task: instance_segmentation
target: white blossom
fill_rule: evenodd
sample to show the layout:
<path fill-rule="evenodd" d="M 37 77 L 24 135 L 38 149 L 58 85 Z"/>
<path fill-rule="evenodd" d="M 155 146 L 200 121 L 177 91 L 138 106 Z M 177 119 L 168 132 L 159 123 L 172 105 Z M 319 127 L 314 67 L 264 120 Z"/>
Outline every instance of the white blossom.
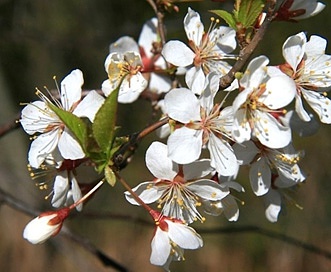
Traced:
<path fill-rule="evenodd" d="M 167 146 L 159 142 L 153 142 L 146 152 L 146 165 L 156 179 L 152 181 L 144 182 L 132 189 L 146 204 L 157 202 L 160 209 L 163 205 L 162 214 L 167 216 L 179 219 L 189 224 L 197 220 L 203 221 L 205 220 L 196 208 L 203 205 L 204 201 L 218 201 L 225 197 L 229 192 L 228 188 L 223 188 L 218 184 L 212 180 L 203 177 L 207 176 L 213 170 L 210 166 L 210 160 L 199 160 L 186 165 L 179 165 L 172 161 L 167 155 Z M 129 202 L 136 205 L 138 204 L 134 199 L 129 192 L 125 192 L 125 196 Z"/>
<path fill-rule="evenodd" d="M 289 127 L 285 126 L 277 116 L 283 114 L 283 107 L 287 106 L 293 99 L 295 95 L 295 85 L 293 81 L 282 73 L 271 76 L 268 73 L 267 65 L 269 60 L 263 55 L 252 60 L 249 64 L 244 74 L 239 83 L 242 90 L 233 101 L 234 121 L 232 129 L 232 135 L 236 142 L 241 143 L 255 137 L 264 145 L 271 148 L 280 148 L 288 145 L 291 140 L 291 131 Z M 273 73 L 274 69 L 270 68 Z"/>
<path fill-rule="evenodd" d="M 80 117 L 87 117 L 92 122 L 97 111 L 105 99 L 94 91 L 89 92 L 88 95 L 81 101 L 81 94 L 83 82 L 83 73 L 78 69 L 71 72 L 61 83 L 60 102 L 54 99 L 52 101 L 37 89 L 37 94 L 41 100 L 33 102 L 27 105 L 22 111 L 20 122 L 23 128 L 28 134 L 33 135 L 39 132 L 39 136 L 35 136 L 30 148 L 28 156 L 29 163 L 33 168 L 38 168 L 48 155 L 58 148 L 63 158 L 73 160 L 86 157 L 80 145 L 62 121 L 49 106 L 51 104 L 70 112 Z"/>
<path fill-rule="evenodd" d="M 168 62 L 176 66 L 183 67 L 189 67 L 185 77 L 186 83 L 193 92 L 200 95 L 204 85 L 206 76 L 211 72 L 215 72 L 220 76 L 224 75 L 232 68 L 228 63 L 223 60 L 236 58 L 229 54 L 236 48 L 235 31 L 231 28 L 222 26 L 216 27 L 218 20 L 212 19 L 212 25 L 205 33 L 203 24 L 201 21 L 199 13 L 196 12 L 190 8 L 188 8 L 188 12 L 184 19 L 184 26 L 186 34 L 189 40 L 189 46 L 182 42 L 177 40 L 168 41 L 164 46 L 162 52 L 163 55 Z"/>

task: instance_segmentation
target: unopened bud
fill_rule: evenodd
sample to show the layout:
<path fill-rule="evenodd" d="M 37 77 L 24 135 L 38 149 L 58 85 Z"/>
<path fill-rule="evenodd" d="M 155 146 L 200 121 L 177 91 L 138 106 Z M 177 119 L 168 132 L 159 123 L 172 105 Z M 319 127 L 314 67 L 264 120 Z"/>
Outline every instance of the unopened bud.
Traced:
<path fill-rule="evenodd" d="M 70 209 L 65 208 L 58 211 L 42 213 L 27 224 L 23 232 L 23 237 L 31 243 L 34 244 L 40 244 L 44 242 L 52 236 L 58 234 L 61 229 L 63 222 L 69 215 Z"/>

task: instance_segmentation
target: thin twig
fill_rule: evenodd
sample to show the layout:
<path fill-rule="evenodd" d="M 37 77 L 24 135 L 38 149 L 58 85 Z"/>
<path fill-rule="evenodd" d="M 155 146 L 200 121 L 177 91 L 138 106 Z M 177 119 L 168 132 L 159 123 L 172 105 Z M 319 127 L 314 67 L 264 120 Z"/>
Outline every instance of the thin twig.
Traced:
<path fill-rule="evenodd" d="M 310 252 L 324 257 L 331 260 L 331 252 L 320 248 L 316 246 L 287 235 L 285 234 L 270 230 L 258 226 L 248 225 L 247 226 L 233 227 L 214 228 L 210 229 L 197 229 L 198 232 L 202 234 L 214 234 L 212 235 L 218 234 L 241 233 L 250 233 L 248 232 L 254 233 L 274 239 L 279 240 L 288 244 L 290 244 L 303 249 Z"/>
<path fill-rule="evenodd" d="M 19 113 L 15 115 L 17 116 L 16 117 L 4 124 L 0 126 L 0 137 L 2 137 L 4 136 L 11 131 L 15 129 L 20 127 L 20 123 L 16 121 L 20 118 L 20 113 Z"/>
<path fill-rule="evenodd" d="M 251 41 L 247 46 L 242 49 L 239 55 L 239 58 L 227 74 L 220 78 L 220 89 L 225 89 L 230 86 L 233 81 L 235 78 L 235 74 L 243 69 L 249 59 L 252 55 L 255 50 L 262 40 L 270 24 L 274 18 L 273 12 L 274 6 L 273 6 L 269 8 L 268 14 L 261 26 L 255 34 Z"/>

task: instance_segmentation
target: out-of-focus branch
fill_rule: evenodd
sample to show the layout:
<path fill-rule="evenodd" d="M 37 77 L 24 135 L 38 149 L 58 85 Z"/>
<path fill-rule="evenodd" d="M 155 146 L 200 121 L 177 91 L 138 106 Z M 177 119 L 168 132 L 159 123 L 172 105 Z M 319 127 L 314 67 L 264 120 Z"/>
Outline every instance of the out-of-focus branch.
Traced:
<path fill-rule="evenodd" d="M 83 237 L 73 233 L 67 228 L 63 226 L 61 232 L 58 234 L 74 242 L 78 245 L 86 250 L 97 258 L 105 266 L 114 268 L 116 271 L 125 272 L 129 270 L 117 262 L 95 247 L 90 241 Z M 12 196 L 6 192 L 0 189 L 0 203 L 8 206 L 15 210 L 16 210 L 30 216 L 35 217 L 39 215 L 40 211 L 34 209 L 19 199 Z"/>
<path fill-rule="evenodd" d="M 6 123 L 0 126 L 0 137 L 2 137 L 4 136 L 11 131 L 19 127 L 20 126 L 18 122 L 17 121 L 19 118 L 20 114 L 18 113 L 15 118 L 14 118 Z"/>
<path fill-rule="evenodd" d="M 219 228 L 203 229 L 197 229 L 198 232 L 202 234 L 211 234 L 215 235 L 219 234 L 248 233 L 254 233 L 284 242 L 303 249 L 310 252 L 326 258 L 331 260 L 331 252 L 320 248 L 316 246 L 311 244 L 287 235 L 285 234 L 266 229 L 258 226 L 247 225 L 245 226 L 241 226 L 233 227 L 235 226 Z"/>
<path fill-rule="evenodd" d="M 213 235 L 243 233 L 254 233 L 290 244 L 297 247 L 331 260 L 331 252 L 327 251 L 309 243 L 300 240 L 285 234 L 263 228 L 258 226 L 248 225 L 241 226 L 237 226 L 213 228 L 196 229 L 201 234 L 208 234 Z M 101 261 L 106 266 L 112 267 L 118 271 L 129 271 L 124 267 L 98 249 L 86 239 L 76 234 L 73 234 L 68 228 L 63 228 L 59 234 L 69 239 L 85 249 Z M 105 220 L 118 220 L 134 222 L 145 226 L 149 226 L 153 227 L 153 224 L 149 221 L 138 218 L 131 215 L 107 213 L 90 212 L 81 214 L 85 219 L 96 220 L 100 219 Z M 40 212 L 31 208 L 31 207 L 22 201 L 10 195 L 1 189 L 0 190 L 0 203 L 6 205 L 18 211 L 31 216 L 38 216 Z"/>

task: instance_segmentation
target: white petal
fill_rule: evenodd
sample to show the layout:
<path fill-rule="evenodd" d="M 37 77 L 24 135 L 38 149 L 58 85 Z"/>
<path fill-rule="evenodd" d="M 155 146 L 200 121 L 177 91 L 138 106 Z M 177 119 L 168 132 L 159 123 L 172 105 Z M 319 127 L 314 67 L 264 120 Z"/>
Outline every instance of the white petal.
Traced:
<path fill-rule="evenodd" d="M 199 13 L 196 12 L 190 8 L 188 8 L 188 12 L 184 19 L 184 28 L 187 36 L 189 40 L 193 41 L 196 46 L 200 46 L 200 43 L 202 39 L 202 35 L 204 34 L 204 27 L 201 21 Z"/>
<path fill-rule="evenodd" d="M 279 213 L 281 210 L 281 198 L 279 193 L 275 190 L 270 190 L 268 194 L 264 197 L 266 204 L 267 207 L 265 211 L 266 218 L 272 223 L 277 222 Z"/>
<path fill-rule="evenodd" d="M 230 27 L 221 26 L 218 28 L 214 30 L 218 33 L 216 35 L 220 37 L 217 41 L 217 47 L 221 49 L 225 54 L 231 53 L 236 47 L 236 34 L 235 30 Z"/>
<path fill-rule="evenodd" d="M 168 77 L 154 73 L 151 73 L 150 76 L 149 85 L 149 89 L 153 92 L 155 92 L 159 94 L 162 93 L 168 92 L 171 88 L 171 83 L 172 83 L 169 77 Z"/>
<path fill-rule="evenodd" d="M 224 202 L 225 207 L 224 210 L 224 214 L 226 217 L 228 221 L 237 221 L 239 217 L 239 210 L 237 202 L 233 196 L 229 195 L 223 199 L 222 202 Z"/>
<path fill-rule="evenodd" d="M 326 53 L 325 52 L 327 44 L 327 40 L 321 37 L 314 35 L 312 35 L 309 40 L 306 44 L 305 53 L 307 54 L 308 58 L 311 57 L 318 55 L 322 55 Z"/>
<path fill-rule="evenodd" d="M 281 148 L 287 146 L 290 142 L 292 138 L 291 135 L 291 128 L 284 126 L 274 117 L 268 113 L 259 111 L 255 111 L 256 113 L 254 127 L 254 134 L 259 140 L 262 144 L 268 147 L 273 148 Z"/>
<path fill-rule="evenodd" d="M 250 61 L 246 70 L 243 76 L 239 81 L 240 85 L 247 89 L 247 88 L 252 89 L 257 89 L 266 77 L 266 66 L 269 62 L 269 59 L 265 56 L 261 56 L 257 57 Z"/>
<path fill-rule="evenodd" d="M 36 132 L 43 133 L 48 127 L 54 123 L 58 123 L 59 119 L 55 113 L 49 108 L 45 102 L 41 101 L 36 101 L 31 103 L 24 107 L 22 111 L 21 116 L 20 122 L 23 128 L 28 134 L 32 135 L 36 133 Z"/>
<path fill-rule="evenodd" d="M 132 189 L 146 204 L 149 204 L 154 202 L 158 200 L 164 192 L 165 191 L 160 189 L 156 186 L 154 186 L 156 182 L 150 181 L 146 182 L 144 182 Z M 132 196 L 127 190 L 124 194 L 127 201 L 134 205 L 140 205 Z"/>
<path fill-rule="evenodd" d="M 109 96 L 110 93 L 115 90 L 116 86 L 114 89 L 109 79 L 105 79 L 107 80 L 103 81 L 101 88 L 103 92 L 106 97 Z"/>
<path fill-rule="evenodd" d="M 296 85 L 293 79 L 285 75 L 283 76 L 277 76 L 273 77 L 267 81 L 266 86 L 266 91 L 262 94 L 258 100 L 264 103 L 268 108 L 273 109 L 279 109 L 284 107 L 291 103 L 294 98 L 296 94 Z"/>
<path fill-rule="evenodd" d="M 232 135 L 236 142 L 241 143 L 242 143 L 251 139 L 251 128 L 249 123 L 246 118 L 246 113 L 245 109 L 240 109 L 235 113 L 233 126 Z"/>
<path fill-rule="evenodd" d="M 77 141 L 71 134 L 69 130 L 65 129 L 62 134 L 59 140 L 58 145 L 59 150 L 63 158 L 73 160 L 82 158 L 86 157 L 80 145 Z"/>
<path fill-rule="evenodd" d="M 228 195 L 230 193 L 229 190 L 226 190 L 220 187 L 219 184 L 214 181 L 206 179 L 202 179 L 191 183 L 187 186 L 190 190 L 200 197 L 205 200 L 217 201 L 222 199 Z"/>
<path fill-rule="evenodd" d="M 139 53 L 139 50 L 137 42 L 131 37 L 127 36 L 123 36 L 116 41 L 110 45 L 109 50 L 110 53 L 114 53 L 115 52 L 124 54 L 125 53 L 129 51 Z"/>
<path fill-rule="evenodd" d="M 195 53 L 186 45 L 183 42 L 175 40 L 173 41 L 168 41 L 164 46 L 162 50 L 162 54 L 166 60 L 168 62 L 176 66 L 184 67 L 192 64 L 195 56 Z"/>
<path fill-rule="evenodd" d="M 233 104 L 233 111 L 236 112 L 238 111 L 243 112 L 243 109 L 240 109 L 243 104 L 249 99 L 249 95 L 252 93 L 253 89 L 245 89 L 238 94 L 234 100 L 232 106 Z"/>
<path fill-rule="evenodd" d="M 137 73 L 136 75 L 130 76 L 128 75 L 123 81 L 120 87 L 118 98 L 118 102 L 123 103 L 131 103 L 135 101 L 139 96 L 141 92 L 145 90 L 148 84 L 147 80 L 143 77 L 141 73 Z"/>
<path fill-rule="evenodd" d="M 71 190 L 74 203 L 75 202 L 76 202 L 82 198 L 82 193 L 79 186 L 77 181 L 74 175 L 73 175 L 71 179 Z M 82 211 L 83 205 L 83 203 L 80 204 L 76 206 L 76 208 L 77 211 Z"/>
<path fill-rule="evenodd" d="M 168 156 L 168 149 L 166 145 L 160 142 L 153 142 L 147 150 L 146 153 L 146 165 L 147 167 L 154 176 L 154 177 L 167 180 L 171 180 L 177 175 L 178 171 L 178 165 L 175 164 Z"/>
<path fill-rule="evenodd" d="M 193 66 L 195 67 L 191 67 L 187 72 L 185 76 L 185 81 L 190 90 L 194 93 L 199 95 L 203 92 L 205 85 L 205 80 L 206 78 L 204 73 L 202 67 L 197 67 Z"/>
<path fill-rule="evenodd" d="M 57 146 L 58 145 L 59 137 L 59 132 L 57 129 L 46 133 L 42 134 L 37 137 L 32 143 L 28 154 L 28 160 L 30 165 L 35 168 L 39 168 L 40 165 L 50 153 L 52 153 Z"/>
<path fill-rule="evenodd" d="M 294 71 L 297 71 L 298 64 L 300 63 L 304 55 L 305 50 L 306 38 L 305 33 L 301 32 L 296 35 L 290 36 L 285 42 L 283 46 L 283 55 L 287 63 L 292 67 Z"/>
<path fill-rule="evenodd" d="M 199 97 L 201 107 L 205 109 L 207 113 L 208 114 L 209 114 L 214 106 L 214 98 L 218 91 L 219 87 L 220 78 L 218 77 L 220 76 L 215 73 L 210 73 L 207 77 L 205 81 L 208 83 L 205 87 L 202 87 L 203 92 L 201 93 L 200 98 Z M 222 115 L 226 112 L 222 110 Z"/>
<path fill-rule="evenodd" d="M 191 163 L 189 164 L 183 165 L 183 171 L 185 180 L 189 181 L 194 179 L 203 177 L 209 174 L 213 171 L 213 169 L 210 164 L 210 160 L 208 159 L 203 159 Z"/>
<path fill-rule="evenodd" d="M 258 196 L 264 195 L 268 192 L 271 185 L 271 172 L 269 167 L 264 157 L 261 157 L 258 161 L 252 164 L 249 175 L 250 179 L 251 186 L 253 190 L 254 193 Z"/>
<path fill-rule="evenodd" d="M 307 1 L 304 3 L 302 4 L 298 2 L 300 1 L 294 1 L 293 6 L 290 8 L 293 10 L 301 9 L 305 9 L 305 13 L 302 15 L 296 17 L 293 19 L 299 20 L 311 17 L 316 15 L 322 11 L 325 7 L 325 4 L 324 4 L 320 2 L 314 3 L 311 1 Z M 297 7 L 298 5 L 298 9 Z M 299 3 L 296 3 L 297 2 Z"/>
<path fill-rule="evenodd" d="M 211 132 L 208 144 L 208 148 L 210 152 L 211 161 L 211 165 L 215 168 L 218 173 L 224 176 L 233 176 L 237 174 L 239 167 L 237 160 L 237 159 L 232 148 L 229 143 L 220 139 L 212 133 Z"/>
<path fill-rule="evenodd" d="M 312 107 L 319 117 L 322 123 L 330 124 L 331 122 L 331 102 L 329 98 L 315 91 L 311 91 L 305 90 L 302 93 L 304 97 L 310 106 Z"/>
<path fill-rule="evenodd" d="M 165 110 L 169 117 L 175 120 L 185 124 L 191 121 L 197 121 L 201 120 L 200 111 L 200 102 L 196 97 L 189 89 L 183 88 L 177 88 L 172 90 L 166 95 L 164 100 Z"/>
<path fill-rule="evenodd" d="M 58 231 L 59 225 L 49 225 L 48 222 L 52 219 L 58 215 L 55 214 L 49 214 L 51 215 L 37 217 L 28 223 L 24 229 L 23 234 L 24 239 L 28 240 L 30 243 L 35 244 L 40 244 L 44 242 Z"/>
<path fill-rule="evenodd" d="M 175 223 L 169 220 L 165 220 L 168 224 L 168 234 L 170 239 L 174 242 L 180 247 L 184 249 L 195 249 L 199 248 L 203 246 L 203 242 L 202 239 L 198 233 L 196 233 L 194 229 L 190 227 L 180 223 Z"/>
<path fill-rule="evenodd" d="M 72 71 L 69 75 L 64 78 L 61 83 L 61 101 L 63 106 L 65 110 L 69 111 L 74 104 L 78 102 L 81 98 L 82 84 L 83 86 L 84 81 L 82 72 L 78 69 Z"/>
<path fill-rule="evenodd" d="M 68 176 L 66 171 L 63 172 L 58 174 L 55 179 L 53 188 L 54 194 L 51 202 L 53 207 L 58 208 L 64 204 L 66 200 L 68 191 L 69 189 L 69 185 Z"/>
<path fill-rule="evenodd" d="M 187 127 L 181 127 L 183 128 L 176 129 L 169 137 L 167 142 L 168 146 L 168 154 L 171 159 L 177 163 L 181 164 L 185 164 L 190 163 L 198 159 L 201 153 L 202 141 L 202 131 L 198 131 L 193 129 L 185 128 Z"/>
<path fill-rule="evenodd" d="M 83 117 L 88 117 L 91 122 L 93 122 L 95 115 L 103 103 L 104 102 L 104 98 L 96 92 L 97 91 L 91 90 L 86 96 L 78 105 L 73 112 L 76 116 Z"/>
<path fill-rule="evenodd" d="M 304 74 L 300 77 L 303 86 L 308 83 L 308 85 L 312 86 L 316 88 L 329 88 L 331 85 L 331 56 L 323 54 L 324 55 L 316 55 L 312 56 L 309 58 L 307 58 L 305 63 Z"/>
<path fill-rule="evenodd" d="M 256 155 L 260 153 L 260 151 L 254 143 L 255 142 L 249 141 L 245 142 L 241 143 L 243 144 L 237 144 L 239 143 L 234 144 L 233 147 L 235 153 L 238 160 L 242 162 L 243 165 L 247 165 L 251 163 L 256 156 Z"/>
<path fill-rule="evenodd" d="M 307 113 L 303 106 L 303 101 L 302 103 L 301 95 L 297 94 L 296 97 L 295 104 L 295 108 L 296 112 L 302 121 L 309 122 L 311 119 L 310 115 Z"/>
<path fill-rule="evenodd" d="M 155 265 L 162 266 L 166 263 L 170 253 L 171 247 L 167 232 L 162 231 L 158 226 L 156 230 L 155 234 L 152 240 L 151 245 L 152 252 L 151 253 L 150 260 L 151 264 Z"/>
<path fill-rule="evenodd" d="M 147 57 L 150 58 L 153 56 L 152 50 L 153 48 L 153 42 L 157 42 L 158 37 L 157 32 L 157 18 L 153 18 L 149 20 L 144 24 L 142 29 L 138 40 L 138 44 L 142 47 Z"/>

